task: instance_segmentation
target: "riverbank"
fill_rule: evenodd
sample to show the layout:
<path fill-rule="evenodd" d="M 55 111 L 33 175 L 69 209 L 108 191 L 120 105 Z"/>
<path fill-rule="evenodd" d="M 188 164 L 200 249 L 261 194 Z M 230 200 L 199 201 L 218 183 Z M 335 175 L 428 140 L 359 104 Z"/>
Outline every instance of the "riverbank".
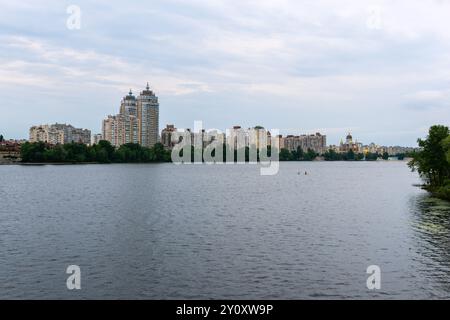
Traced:
<path fill-rule="evenodd" d="M 450 201 L 450 185 L 443 186 L 439 187 L 434 187 L 423 185 L 422 188 L 423 189 L 429 192 L 432 196 L 443 200 Z"/>
<path fill-rule="evenodd" d="M 8 162 L 0 163 L 5 165 L 9 164 L 20 165 L 78 165 L 101 164 L 140 164 L 163 163 L 173 163 L 170 161 L 163 161 L 141 162 L 75 162 L 77 161 L 71 162 L 28 162 L 16 161 L 12 162 Z M 279 160 L 279 162 L 288 163 L 294 163 L 317 162 L 333 162 L 338 163 L 347 162 L 351 162 L 355 163 L 360 162 L 365 162 L 366 161 L 348 160 L 338 160 L 332 161 L 320 159 L 310 160 L 311 161 L 303 160 Z M 409 162 L 406 160 L 392 160 L 394 159 L 387 160 L 383 160 L 379 159 L 374 161 L 367 161 L 367 162 Z M 245 163 L 249 163 L 248 161 Z"/>

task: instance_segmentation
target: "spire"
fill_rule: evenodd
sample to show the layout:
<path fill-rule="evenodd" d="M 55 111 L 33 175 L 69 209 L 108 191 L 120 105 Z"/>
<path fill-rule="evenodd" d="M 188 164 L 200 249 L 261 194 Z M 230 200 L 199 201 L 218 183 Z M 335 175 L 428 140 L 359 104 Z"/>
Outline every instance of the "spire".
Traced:
<path fill-rule="evenodd" d="M 132 91 L 130 87 L 129 95 L 131 96 L 132 95 Z"/>
<path fill-rule="evenodd" d="M 149 89 L 149 83 L 147 82 L 146 90 L 148 91 Z"/>

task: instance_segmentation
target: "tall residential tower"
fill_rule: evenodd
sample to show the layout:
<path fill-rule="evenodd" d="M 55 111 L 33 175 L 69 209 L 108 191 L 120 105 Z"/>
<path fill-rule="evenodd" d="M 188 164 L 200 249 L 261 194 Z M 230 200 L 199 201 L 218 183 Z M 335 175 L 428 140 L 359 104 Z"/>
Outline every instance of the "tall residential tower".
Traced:
<path fill-rule="evenodd" d="M 103 138 L 115 146 L 119 146 L 126 143 L 138 143 L 143 146 L 148 147 L 152 147 L 158 142 L 159 120 L 159 106 L 158 99 L 150 89 L 148 83 L 145 89 L 137 98 L 133 95 L 131 89 L 128 95 L 121 100 L 120 113 L 114 116 L 109 116 L 103 122 Z"/>
<path fill-rule="evenodd" d="M 140 121 L 139 126 L 139 130 L 140 144 L 145 147 L 151 147 L 155 145 L 158 141 L 159 125 L 159 106 L 158 99 L 154 93 L 154 92 L 150 90 L 148 83 L 147 82 L 146 90 L 142 91 L 137 98 L 137 116 Z"/>

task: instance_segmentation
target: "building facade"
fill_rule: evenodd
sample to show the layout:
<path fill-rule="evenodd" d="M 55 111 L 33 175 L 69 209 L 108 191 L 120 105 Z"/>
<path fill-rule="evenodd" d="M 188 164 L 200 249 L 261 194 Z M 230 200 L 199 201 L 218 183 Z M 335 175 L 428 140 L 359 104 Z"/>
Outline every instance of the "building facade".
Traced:
<path fill-rule="evenodd" d="M 159 126 L 159 106 L 158 99 L 154 93 L 150 89 L 148 83 L 146 88 L 137 98 L 133 95 L 131 89 L 128 95 L 123 98 L 121 102 L 119 114 L 109 116 L 103 120 L 102 129 L 102 133 L 103 139 L 108 141 L 115 146 L 119 146 L 128 143 L 134 143 L 139 144 L 145 147 L 153 147 L 159 140 L 158 134 Z"/>
<path fill-rule="evenodd" d="M 147 83 L 146 89 L 140 93 L 137 99 L 137 116 L 139 120 L 139 142 L 142 146 L 147 147 L 152 147 L 158 142 L 159 124 L 159 106 L 158 97 L 150 89 Z"/>
<path fill-rule="evenodd" d="M 362 148 L 362 144 L 357 141 L 353 141 L 353 137 L 352 136 L 349 132 L 344 143 L 342 140 L 341 140 L 339 148 L 339 152 L 344 153 L 348 152 L 351 150 L 355 153 L 359 153 L 363 151 Z"/>
<path fill-rule="evenodd" d="M 305 153 L 309 148 L 318 154 L 321 154 L 325 152 L 327 148 L 326 141 L 326 136 L 319 133 L 314 134 L 294 136 L 296 135 L 289 135 L 285 137 L 279 137 L 280 148 L 286 149 L 290 151 L 295 151 L 300 147 Z"/>
<path fill-rule="evenodd" d="M 103 135 L 101 134 L 95 134 L 93 135 L 92 136 L 91 141 L 91 145 L 98 144 L 102 139 L 103 141 Z"/>
<path fill-rule="evenodd" d="M 167 149 L 172 149 L 175 144 L 175 141 L 173 141 L 173 138 L 177 130 L 174 125 L 170 124 L 168 124 L 161 132 L 161 144 Z"/>
<path fill-rule="evenodd" d="M 112 145 L 118 147 L 124 144 L 131 143 L 139 144 L 139 122 L 137 117 L 132 115 L 124 114 L 113 115 L 115 116 L 110 115 L 105 119 L 103 121 L 102 130 L 102 134 L 103 140 L 109 141 Z"/>
<path fill-rule="evenodd" d="M 57 123 L 52 125 L 42 125 L 34 126 L 30 128 L 29 137 L 29 142 L 45 142 L 51 144 L 63 144 L 75 142 L 76 143 L 82 143 L 90 146 L 91 140 L 91 131 L 86 129 L 76 128 L 71 125 L 63 124 L 59 124 Z"/>

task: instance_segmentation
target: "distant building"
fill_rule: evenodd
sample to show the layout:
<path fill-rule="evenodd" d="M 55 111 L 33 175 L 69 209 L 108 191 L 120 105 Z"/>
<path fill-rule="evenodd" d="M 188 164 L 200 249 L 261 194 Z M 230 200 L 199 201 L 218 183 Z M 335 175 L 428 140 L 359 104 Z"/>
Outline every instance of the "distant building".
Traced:
<path fill-rule="evenodd" d="M 167 149 L 172 149 L 175 143 L 172 139 L 177 131 L 177 130 L 173 124 L 167 124 L 165 128 L 161 131 L 161 144 Z"/>
<path fill-rule="evenodd" d="M 284 149 L 285 149 L 285 137 L 282 136 L 282 135 L 278 135 L 274 138 L 277 140 L 278 140 L 278 146 L 279 150 Z"/>
<path fill-rule="evenodd" d="M 139 120 L 139 132 L 138 130 L 139 138 L 139 143 L 143 146 L 147 147 L 151 147 L 155 145 L 158 141 L 159 127 L 159 105 L 158 98 L 150 89 L 148 83 L 147 84 L 146 89 L 140 93 L 137 99 L 137 116 Z"/>
<path fill-rule="evenodd" d="M 137 102 L 135 97 L 132 93 L 131 89 L 130 88 L 129 94 L 122 99 L 120 107 L 120 111 L 119 113 L 123 115 L 128 115 L 137 116 Z"/>
<path fill-rule="evenodd" d="M 42 125 L 34 126 L 30 128 L 29 137 L 30 142 L 45 142 L 51 144 L 62 144 L 74 142 L 81 143 L 89 145 L 91 142 L 91 130 L 76 128 L 71 125 L 63 124 L 59 124 L 57 123 L 52 125 Z"/>
<path fill-rule="evenodd" d="M 341 140 L 339 148 L 339 152 L 344 153 L 349 152 L 351 149 L 354 153 L 358 153 L 363 152 L 362 148 L 362 144 L 357 142 L 356 140 L 354 143 L 351 133 L 348 133 L 348 134 L 344 143 L 342 140 Z"/>
<path fill-rule="evenodd" d="M 58 123 L 51 126 L 54 129 L 58 130 L 62 130 L 64 133 L 64 143 L 73 143 L 71 142 L 83 143 L 89 145 L 91 142 L 91 131 L 86 129 L 84 129 L 76 128 L 71 125 L 63 124 L 58 124 Z"/>
<path fill-rule="evenodd" d="M 159 140 L 158 134 L 159 128 L 159 106 L 158 99 L 150 89 L 148 83 L 146 88 L 137 98 L 133 95 L 131 89 L 128 95 L 121 100 L 120 111 L 118 115 L 111 115 L 104 119 L 102 125 L 102 133 L 103 139 L 109 141 L 112 145 L 117 146 L 127 143 L 135 143 L 147 147 L 153 147 Z"/>
<path fill-rule="evenodd" d="M 225 144 L 226 140 L 226 135 L 223 133 L 217 130 L 210 130 L 206 132 L 205 137 L 206 143 L 207 145 L 215 141 L 218 141 L 219 144 Z"/>
<path fill-rule="evenodd" d="M 48 125 L 37 125 L 39 126 L 34 126 L 30 128 L 29 133 L 29 141 L 33 143 L 39 142 L 43 142 L 53 144 L 64 144 L 64 131 L 52 128 Z"/>
<path fill-rule="evenodd" d="M 419 148 L 410 147 L 392 146 L 388 146 L 390 147 L 386 147 L 386 152 L 391 156 L 393 156 L 401 154 L 405 154 L 419 151 L 421 149 Z"/>
<path fill-rule="evenodd" d="M 114 146 L 120 146 L 127 143 L 132 143 L 139 144 L 139 123 L 137 117 L 127 114 L 119 114 L 114 116 L 110 115 L 105 119 L 103 120 L 102 131 L 102 135 L 103 139 L 110 142 Z"/>
<path fill-rule="evenodd" d="M 248 143 L 249 147 L 253 147 L 257 149 L 262 149 L 268 147 L 266 146 L 270 144 L 270 133 L 260 126 L 255 126 L 257 127 L 251 128 L 248 131 Z M 269 138 L 268 140 L 268 136 L 269 134 Z"/>
<path fill-rule="evenodd" d="M 244 148 L 248 146 L 249 144 L 249 138 L 248 131 L 236 125 L 232 128 L 228 130 L 228 135 L 226 139 L 227 145 L 231 148 L 236 150 Z"/>
<path fill-rule="evenodd" d="M 327 148 L 326 145 L 326 136 L 319 133 L 308 135 L 298 135 L 300 136 L 289 135 L 284 138 L 280 137 L 280 148 L 286 149 L 290 151 L 296 151 L 299 147 L 306 153 L 308 149 L 312 150 L 318 154 L 321 154 L 325 152 Z"/>
<path fill-rule="evenodd" d="M 91 141 L 91 145 L 98 144 L 102 139 L 103 141 L 103 135 L 101 134 L 95 134 L 93 135 L 92 136 Z"/>

